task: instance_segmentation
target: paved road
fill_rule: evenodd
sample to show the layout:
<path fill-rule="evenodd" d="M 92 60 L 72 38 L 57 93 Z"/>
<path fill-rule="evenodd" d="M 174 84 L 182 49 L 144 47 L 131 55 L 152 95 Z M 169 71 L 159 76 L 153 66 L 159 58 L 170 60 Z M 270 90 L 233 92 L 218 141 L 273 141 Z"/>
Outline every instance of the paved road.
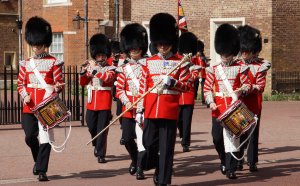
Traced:
<path fill-rule="evenodd" d="M 175 150 L 174 173 L 172 181 L 172 185 L 231 185 L 235 184 L 246 185 L 300 185 L 300 102 L 265 102 L 261 124 L 260 150 L 259 162 L 258 167 L 260 172 L 254 173 L 250 173 L 246 165 L 244 171 L 238 172 L 238 180 L 228 180 L 219 171 L 219 161 L 212 143 L 210 111 L 198 103 L 195 107 L 192 128 L 192 137 L 191 152 L 183 153 L 180 144 L 180 140 L 177 139 Z M 73 122 L 72 133 L 66 149 L 61 153 L 52 152 L 50 160 L 48 175 L 51 181 L 44 183 L 39 183 L 36 178 L 31 172 L 33 164 L 30 152 L 24 141 L 24 134 L 19 125 L 5 126 L 0 126 L 0 184 L 15 185 L 118 185 L 126 186 L 127 185 L 153 185 L 152 178 L 153 170 L 145 172 L 147 179 L 142 181 L 138 181 L 128 173 L 128 167 L 130 163 L 129 157 L 126 153 L 124 146 L 119 146 L 119 140 L 121 132 L 117 123 L 110 128 L 109 133 L 107 157 L 108 163 L 104 164 L 98 164 L 93 154 L 93 150 L 91 146 L 87 146 L 86 143 L 90 138 L 86 127 L 80 127 L 80 122 Z M 56 136 L 58 141 L 62 141 L 64 134 L 64 128 L 56 128 Z"/>

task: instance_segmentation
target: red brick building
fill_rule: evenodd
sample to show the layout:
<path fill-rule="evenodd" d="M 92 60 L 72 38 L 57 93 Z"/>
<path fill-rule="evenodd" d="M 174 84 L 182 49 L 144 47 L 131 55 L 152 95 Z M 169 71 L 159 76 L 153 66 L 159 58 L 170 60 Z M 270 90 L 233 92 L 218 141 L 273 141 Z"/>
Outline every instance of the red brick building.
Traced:
<path fill-rule="evenodd" d="M 272 69 L 269 73 L 267 91 L 272 90 L 271 83 L 271 77 L 272 71 L 274 80 L 278 71 L 292 72 L 296 71 L 299 75 L 300 69 L 298 59 L 300 40 L 300 21 L 299 17 L 300 13 L 300 6 L 297 0 L 256 0 L 250 1 L 222 0 L 181 0 L 186 18 L 189 31 L 194 32 L 205 44 L 205 54 L 211 58 L 213 63 L 218 57 L 214 50 L 214 34 L 217 27 L 221 24 L 227 22 L 236 25 L 248 24 L 261 30 L 263 38 L 263 49 L 260 56 L 272 62 Z M 67 65 L 77 65 L 82 63 L 85 58 L 86 51 L 85 40 L 85 33 L 82 24 L 80 29 L 75 29 L 73 20 L 79 10 L 80 17 L 84 17 L 85 4 L 86 0 L 38 0 L 36 1 L 23 1 L 23 18 L 24 26 L 29 17 L 36 15 L 41 16 L 51 23 L 54 35 L 53 38 L 53 44 L 49 52 L 63 59 Z M 139 22 L 147 28 L 151 16 L 159 12 L 167 12 L 177 17 L 177 0 L 155 0 L 151 1 L 133 0 L 119 0 L 119 13 L 120 29 L 126 24 L 130 22 Z M 115 38 L 114 18 L 115 20 L 115 3 L 118 0 L 90 0 L 88 3 L 88 18 L 92 20 L 89 22 L 88 33 L 89 39 L 95 32 L 101 32 L 106 34 L 111 38 Z M 24 53 L 25 57 L 30 56 L 30 49 L 24 42 Z M 0 48 L 0 56 L 2 60 L 3 53 L 2 48 Z M 100 26 L 95 19 L 101 19 Z M 273 82 L 273 89 L 277 88 L 276 83 Z M 11 32 L 9 38 L 15 38 Z M 7 0 L 14 3 L 18 0 Z M 3 11 L 1 7 L 0 12 Z"/>
<path fill-rule="evenodd" d="M 0 72 L 4 70 L 4 65 L 11 65 L 14 67 L 16 67 L 19 58 L 18 53 L 18 29 L 16 24 L 16 20 L 18 16 L 18 0 L 14 0 L 6 1 L 0 0 L 0 38 L 1 36 L 0 43 Z"/>

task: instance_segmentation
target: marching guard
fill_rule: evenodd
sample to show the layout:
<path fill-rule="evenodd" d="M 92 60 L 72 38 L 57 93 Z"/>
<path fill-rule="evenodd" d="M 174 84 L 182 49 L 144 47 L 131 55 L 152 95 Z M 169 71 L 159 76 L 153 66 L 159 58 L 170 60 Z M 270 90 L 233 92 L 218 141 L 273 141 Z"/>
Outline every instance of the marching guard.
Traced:
<path fill-rule="evenodd" d="M 181 60 L 183 54 L 187 54 L 192 53 L 193 58 L 189 63 L 188 61 L 190 75 L 189 82 L 190 87 L 189 91 L 180 93 L 179 104 L 179 110 L 178 125 L 179 135 L 181 139 L 182 137 L 181 143 L 183 150 L 183 152 L 188 152 L 189 150 L 190 145 L 191 141 L 191 127 L 193 114 L 194 104 L 195 104 L 194 97 L 195 92 L 194 87 L 194 83 L 195 81 L 198 77 L 200 69 L 201 69 L 199 65 L 196 65 L 197 60 L 196 56 L 197 50 L 197 38 L 193 33 L 189 32 L 185 32 L 179 37 L 178 52 L 178 56 Z"/>
<path fill-rule="evenodd" d="M 263 99 L 262 94 L 264 90 L 266 83 L 266 79 L 267 71 L 270 69 L 271 65 L 268 61 L 258 57 L 260 52 L 262 48 L 262 40 L 260 31 L 250 26 L 246 25 L 238 28 L 240 35 L 240 56 L 243 61 L 249 66 L 249 73 L 248 75 L 252 85 L 251 93 L 242 99 L 246 105 L 258 118 L 256 127 L 252 135 L 249 140 L 249 145 L 247 151 L 247 160 L 250 172 L 256 172 L 257 168 L 256 164 L 258 161 L 258 150 L 259 130 Z M 243 168 L 243 161 L 240 161 L 238 167 L 241 171 Z M 242 146 L 241 151 L 241 155 L 245 152 Z M 247 134 L 243 136 L 244 138 Z"/>
<path fill-rule="evenodd" d="M 22 127 L 25 133 L 25 142 L 30 147 L 34 161 L 33 174 L 35 175 L 39 175 L 38 180 L 41 181 L 48 181 L 47 173 L 51 149 L 50 142 L 54 142 L 54 136 L 52 128 L 49 131 L 49 137 L 46 130 L 34 115 L 31 109 L 40 103 L 54 92 L 60 92 L 62 89 L 63 80 L 62 69 L 64 63 L 60 60 L 50 55 L 46 52 L 46 48 L 49 48 L 52 42 L 52 33 L 51 26 L 47 21 L 40 17 L 35 16 L 29 19 L 25 27 L 25 39 L 32 49 L 34 53 L 34 56 L 30 58 L 20 62 L 20 71 L 18 77 L 18 91 L 24 103 L 22 118 Z M 41 82 L 48 85 L 47 87 L 43 86 Z"/>
<path fill-rule="evenodd" d="M 117 94 L 117 98 L 122 102 L 123 107 L 122 111 L 124 111 L 132 106 L 132 105 L 138 98 L 138 94 L 140 83 L 139 81 L 141 77 L 142 73 L 142 65 L 146 65 L 145 64 L 146 59 L 144 57 L 146 54 L 148 47 L 148 37 L 146 29 L 138 23 L 133 23 L 125 26 L 120 34 L 121 40 L 121 48 L 130 58 L 127 63 L 117 68 L 118 73 L 116 87 Z M 136 115 L 136 106 L 129 111 L 123 115 L 122 122 L 122 137 L 125 146 L 130 156 L 132 162 L 129 167 L 129 173 L 133 176 L 136 172 L 136 179 L 139 180 L 144 179 L 143 166 L 143 162 L 145 155 L 145 149 L 142 143 L 143 127 L 143 123 L 136 123 L 135 119 Z M 135 143 L 135 137 L 138 140 Z"/>
<path fill-rule="evenodd" d="M 109 39 L 103 34 L 96 34 L 91 37 L 90 42 L 90 54 L 93 59 L 85 62 L 81 67 L 80 80 L 80 86 L 87 86 L 88 98 L 86 106 L 87 109 L 86 114 L 86 120 L 88 128 L 92 138 L 109 124 L 111 117 L 112 94 L 112 90 L 113 82 L 115 78 L 115 71 L 116 67 L 108 65 L 107 60 L 111 54 L 111 48 Z M 108 129 L 103 134 L 93 141 L 94 150 L 94 154 L 97 158 L 99 163 L 106 163 L 106 158 L 105 160 L 107 145 L 107 141 Z"/>
<path fill-rule="evenodd" d="M 251 85 L 248 76 L 248 72 L 249 68 L 242 61 L 233 59 L 238 53 L 240 48 L 239 35 L 238 30 L 230 24 L 223 24 L 216 30 L 215 41 L 215 47 L 216 51 L 221 57 L 221 61 L 220 63 L 206 68 L 206 79 L 204 87 L 204 93 L 206 101 L 212 111 L 212 130 L 213 142 L 217 151 L 221 162 L 220 169 L 223 175 L 224 173 L 230 179 L 235 179 L 237 178 L 235 173 L 237 165 L 237 161 L 232 155 L 238 156 L 239 139 L 234 140 L 229 132 L 223 128 L 221 124 L 217 119 L 226 109 L 243 95 L 248 94 L 251 89 Z"/>
<path fill-rule="evenodd" d="M 159 52 L 146 60 L 146 66 L 143 66 L 142 75 L 140 82 L 139 94 L 142 95 L 150 89 L 157 83 L 162 80 L 162 84 L 161 84 L 144 97 L 138 105 L 136 119 L 137 122 L 142 123 L 143 117 L 144 119 L 143 144 L 146 149 L 147 155 L 147 168 L 151 168 L 150 161 L 151 160 L 156 169 L 153 178 L 154 184 L 164 185 L 171 184 L 172 169 L 173 165 L 174 150 L 176 134 L 180 91 L 188 91 L 188 67 L 181 66 L 168 76 L 165 75 L 171 71 L 173 67 L 181 61 L 176 55 L 178 38 L 178 29 L 175 18 L 171 15 L 167 13 L 158 13 L 150 18 L 150 39 L 152 44 Z"/>

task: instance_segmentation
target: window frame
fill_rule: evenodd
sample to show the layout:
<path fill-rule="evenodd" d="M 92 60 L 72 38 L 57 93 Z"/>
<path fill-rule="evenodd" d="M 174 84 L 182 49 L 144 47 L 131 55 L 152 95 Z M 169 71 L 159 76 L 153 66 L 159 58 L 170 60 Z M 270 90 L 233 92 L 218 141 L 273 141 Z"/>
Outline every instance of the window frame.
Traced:
<path fill-rule="evenodd" d="M 11 69 L 9 66 L 6 66 L 6 55 L 9 54 L 13 54 L 13 59 L 12 57 L 11 63 L 12 70 L 15 70 L 16 68 L 16 52 L 14 51 L 4 51 L 3 54 L 3 64 L 6 68 L 7 69 Z"/>
<path fill-rule="evenodd" d="M 57 59 L 64 60 L 64 36 L 63 32 L 56 32 L 52 34 L 52 43 L 49 48 L 49 54 L 57 58 Z M 61 50 L 57 49 L 55 50 L 57 51 L 53 51 L 53 46 L 55 43 L 58 48 L 58 45 Z M 57 35 L 60 35 L 61 37 L 58 42 L 54 40 L 56 39 L 54 37 Z M 58 58 L 57 55 L 54 54 L 60 54 L 62 55 L 62 59 Z"/>

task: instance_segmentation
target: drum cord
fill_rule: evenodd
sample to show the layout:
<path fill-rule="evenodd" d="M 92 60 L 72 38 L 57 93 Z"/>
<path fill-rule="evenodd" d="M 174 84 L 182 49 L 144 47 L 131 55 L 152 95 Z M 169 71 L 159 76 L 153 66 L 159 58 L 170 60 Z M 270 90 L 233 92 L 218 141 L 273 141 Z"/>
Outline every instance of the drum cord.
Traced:
<path fill-rule="evenodd" d="M 63 145 L 57 146 L 53 144 L 55 143 L 52 143 L 49 137 L 48 130 L 49 132 L 49 129 L 47 125 L 46 131 L 47 135 L 46 133 L 48 140 L 49 138 L 49 143 L 54 151 L 59 153 L 63 151 L 64 150 L 66 146 L 66 142 L 67 142 L 70 136 L 71 130 L 71 125 L 70 123 L 69 130 L 69 131 L 67 135 L 66 134 L 66 121 L 65 124 L 65 141 L 61 144 Z"/>
<path fill-rule="evenodd" d="M 243 142 L 244 143 L 241 143 L 237 149 L 237 150 L 241 150 L 239 149 L 249 140 L 253 133 L 257 125 L 258 118 L 255 114 L 254 119 L 255 119 L 255 123 L 252 129 L 252 130 L 248 136 Z M 244 153 L 242 157 L 241 158 L 237 158 L 233 153 L 234 152 L 230 152 L 230 153 L 235 159 L 239 161 L 243 159 L 244 159 L 245 155 L 247 154 L 247 150 L 249 146 L 250 143 L 248 143 L 246 149 L 245 148 Z"/>

